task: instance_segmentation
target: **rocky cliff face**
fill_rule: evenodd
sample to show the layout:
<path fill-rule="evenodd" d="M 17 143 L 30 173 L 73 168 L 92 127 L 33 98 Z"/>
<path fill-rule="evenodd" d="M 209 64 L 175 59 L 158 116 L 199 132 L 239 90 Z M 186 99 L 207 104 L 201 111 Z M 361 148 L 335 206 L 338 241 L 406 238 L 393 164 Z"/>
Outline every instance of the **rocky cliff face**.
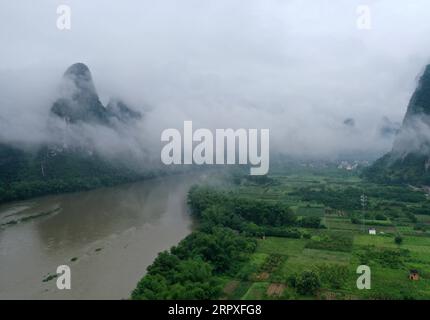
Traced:
<path fill-rule="evenodd" d="M 410 121 L 417 117 L 421 117 L 425 116 L 430 115 L 430 64 L 425 69 L 420 79 L 418 86 L 413 95 L 410 101 L 407 112 L 404 119 L 404 126 L 410 125 Z"/>
<path fill-rule="evenodd" d="M 54 104 L 51 109 L 52 113 L 62 118 L 69 123 L 75 123 L 80 121 L 92 123 L 106 124 L 108 123 L 108 119 L 105 108 L 101 103 L 97 94 L 90 71 L 87 66 L 81 63 L 76 63 L 67 69 L 63 76 L 61 87 L 61 96 Z"/>
<path fill-rule="evenodd" d="M 90 70 L 84 63 L 76 63 L 69 67 L 66 71 L 63 76 L 61 87 L 61 96 L 53 105 L 51 109 L 51 113 L 63 119 L 68 123 L 75 123 L 82 122 L 99 124 L 109 126 L 113 125 L 112 120 L 116 119 L 123 122 L 127 122 L 133 119 L 141 119 L 141 114 L 133 110 L 123 102 L 116 99 L 111 101 L 107 107 L 104 107 L 100 100 L 95 87 Z"/>
<path fill-rule="evenodd" d="M 392 151 L 376 161 L 364 174 L 368 179 L 381 182 L 412 183 L 417 184 L 430 184 L 430 83 L 430 65 L 428 65 L 421 76 L 417 87 L 410 100 L 407 111 L 400 130 L 396 137 L 393 146 Z"/>
<path fill-rule="evenodd" d="M 411 98 L 401 129 L 395 140 L 392 151 L 396 156 L 404 157 L 412 153 L 424 155 L 430 155 L 430 65 L 426 67 L 424 72 L 420 79 L 418 86 Z"/>

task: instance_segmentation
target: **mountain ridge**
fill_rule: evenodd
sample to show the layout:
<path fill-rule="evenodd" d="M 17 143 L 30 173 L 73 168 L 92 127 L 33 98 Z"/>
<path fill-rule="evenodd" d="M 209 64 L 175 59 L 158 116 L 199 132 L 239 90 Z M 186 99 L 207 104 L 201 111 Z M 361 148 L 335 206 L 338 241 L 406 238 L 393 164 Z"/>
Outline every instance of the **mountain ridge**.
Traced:
<path fill-rule="evenodd" d="M 117 98 L 111 99 L 106 107 L 101 102 L 97 93 L 90 70 L 84 63 L 75 63 L 68 68 L 64 74 L 62 80 L 62 96 L 56 100 L 51 108 L 51 113 L 63 119 L 68 123 L 74 123 L 83 122 L 99 124 L 113 127 L 112 120 L 114 118 L 122 122 L 127 122 L 131 120 L 138 120 L 142 118 L 141 113 L 132 109 L 125 103 Z M 113 105 L 120 105 L 120 108 L 114 108 Z"/>
<path fill-rule="evenodd" d="M 82 131 L 80 124 L 91 126 L 98 125 L 119 132 L 120 126 L 129 127 L 133 126 L 135 121 L 142 119 L 142 114 L 134 110 L 119 99 L 111 99 L 106 107 L 101 103 L 88 66 L 82 63 L 75 63 L 66 70 L 61 80 L 60 96 L 53 104 L 50 109 L 50 117 L 54 120 L 60 119 L 66 125 L 58 126 L 55 120 L 48 129 L 55 138 L 55 142 L 45 143 L 28 148 L 15 144 L 0 143 L 0 202 L 25 199 L 48 194 L 85 190 L 139 180 L 152 176 L 149 170 L 144 171 L 102 156 L 92 141 L 75 141 L 82 136 L 73 137 L 74 132 Z"/>
<path fill-rule="evenodd" d="M 430 185 L 430 65 L 427 65 L 419 80 L 417 87 L 410 99 L 407 110 L 400 129 L 394 141 L 392 150 L 379 159 L 362 173 L 368 180 L 385 183 L 409 183 L 419 185 Z"/>

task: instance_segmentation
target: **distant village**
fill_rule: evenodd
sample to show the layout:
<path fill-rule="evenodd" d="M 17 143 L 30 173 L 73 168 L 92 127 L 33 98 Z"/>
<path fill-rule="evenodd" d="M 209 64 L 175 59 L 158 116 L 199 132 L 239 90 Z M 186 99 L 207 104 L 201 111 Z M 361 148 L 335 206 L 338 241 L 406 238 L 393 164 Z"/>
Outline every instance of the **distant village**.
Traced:
<path fill-rule="evenodd" d="M 342 170 L 351 171 L 358 169 L 360 167 L 366 167 L 370 165 L 370 162 L 366 160 L 345 160 L 331 161 L 333 162 L 320 160 L 320 161 L 303 162 L 300 164 L 302 167 L 315 168 L 328 168 L 333 166 L 334 164 L 338 169 Z"/>
<path fill-rule="evenodd" d="M 339 163 L 337 167 L 339 169 L 341 169 L 349 171 L 356 170 L 360 165 L 360 167 L 364 167 L 369 166 L 369 161 L 365 160 L 359 160 L 361 161 L 356 160 L 352 161 L 346 161 L 344 160 Z"/>

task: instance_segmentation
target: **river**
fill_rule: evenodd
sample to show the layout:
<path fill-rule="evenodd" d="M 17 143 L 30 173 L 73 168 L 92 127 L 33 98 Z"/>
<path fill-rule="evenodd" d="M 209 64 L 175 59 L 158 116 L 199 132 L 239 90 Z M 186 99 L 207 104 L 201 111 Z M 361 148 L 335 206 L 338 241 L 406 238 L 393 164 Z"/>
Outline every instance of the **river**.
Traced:
<path fill-rule="evenodd" d="M 84 192 L 50 196 L 0 205 L 0 231 L 0 299 L 127 299 L 148 266 L 159 252 L 168 249 L 190 233 L 192 224 L 186 205 L 186 194 L 190 186 L 206 176 L 198 176 L 179 175 L 149 180 L 142 182 Z M 69 265 L 71 272 L 71 290 L 58 290 L 55 278 L 47 281 L 49 275 L 55 275 L 58 265 Z"/>

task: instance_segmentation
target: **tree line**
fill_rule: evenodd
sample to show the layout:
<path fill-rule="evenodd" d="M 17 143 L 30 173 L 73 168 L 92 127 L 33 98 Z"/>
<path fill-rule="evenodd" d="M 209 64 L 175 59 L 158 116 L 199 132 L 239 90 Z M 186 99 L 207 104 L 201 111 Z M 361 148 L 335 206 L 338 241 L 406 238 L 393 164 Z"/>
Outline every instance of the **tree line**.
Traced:
<path fill-rule="evenodd" d="M 253 199 L 242 198 L 212 188 L 193 186 L 188 193 L 188 202 L 191 212 L 197 223 L 197 229 L 170 250 L 160 253 L 152 265 L 147 268 L 147 273 L 141 280 L 132 294 L 132 299 L 214 299 L 219 298 L 222 288 L 220 277 L 224 275 L 235 276 L 256 248 L 256 235 L 272 233 L 281 235 L 288 234 L 293 237 L 302 237 L 301 232 L 293 228 L 297 222 L 296 216 L 287 206 L 277 203 L 271 203 Z"/>

